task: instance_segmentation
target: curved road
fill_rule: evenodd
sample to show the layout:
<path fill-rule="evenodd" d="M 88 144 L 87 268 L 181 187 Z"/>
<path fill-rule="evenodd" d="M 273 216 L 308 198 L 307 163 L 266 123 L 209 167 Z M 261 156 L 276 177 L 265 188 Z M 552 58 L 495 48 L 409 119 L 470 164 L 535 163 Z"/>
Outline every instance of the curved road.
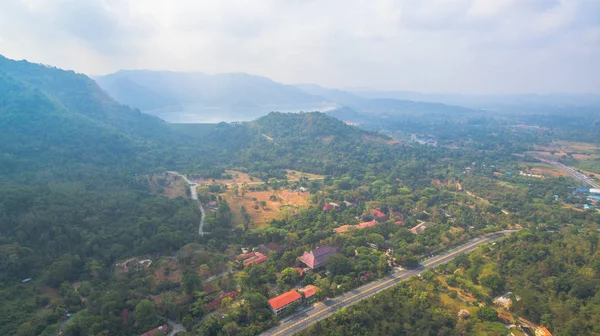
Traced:
<path fill-rule="evenodd" d="M 199 232 L 198 230 L 199 235 L 209 234 L 208 233 L 203 231 L 203 229 L 205 218 L 205 211 L 202 204 L 201 203 L 198 198 L 196 187 L 198 186 L 198 184 L 190 180 L 184 175 L 180 173 L 173 171 L 167 171 L 168 174 L 172 174 L 180 177 L 187 183 L 190 190 L 191 198 L 197 201 L 199 209 L 200 209 L 201 213 L 201 218 L 199 226 Z"/>
<path fill-rule="evenodd" d="M 379 280 L 355 289 L 340 296 L 317 303 L 304 310 L 294 314 L 282 321 L 279 325 L 264 332 L 262 336 L 288 336 L 293 335 L 305 329 L 315 323 L 332 315 L 339 310 L 352 305 L 363 299 L 374 295 L 426 270 L 448 262 L 454 259 L 457 255 L 475 250 L 479 245 L 499 239 L 518 230 L 507 230 L 479 237 L 472 239 L 466 243 L 444 253 L 429 259 L 422 263 L 419 267 L 412 269 L 397 269 L 391 274 Z"/>

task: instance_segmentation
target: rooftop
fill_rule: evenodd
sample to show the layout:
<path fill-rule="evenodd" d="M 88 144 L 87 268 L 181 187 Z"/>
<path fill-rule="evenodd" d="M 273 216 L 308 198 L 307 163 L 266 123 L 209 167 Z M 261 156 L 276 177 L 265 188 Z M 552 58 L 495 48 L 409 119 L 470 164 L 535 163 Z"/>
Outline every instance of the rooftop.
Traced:
<path fill-rule="evenodd" d="M 306 299 L 307 299 L 311 297 L 316 294 L 316 293 L 319 289 L 319 288 L 313 285 L 308 285 L 304 287 L 299 289 L 300 292 L 304 293 Z"/>
<path fill-rule="evenodd" d="M 277 310 L 288 305 L 293 302 L 302 299 L 302 297 L 297 291 L 293 290 L 291 290 L 276 297 L 269 300 L 268 303 L 273 310 Z"/>
<path fill-rule="evenodd" d="M 157 335 L 160 333 L 164 333 L 166 334 L 167 329 L 168 331 L 168 325 L 165 324 L 149 331 L 141 335 L 142 336 L 150 336 Z"/>

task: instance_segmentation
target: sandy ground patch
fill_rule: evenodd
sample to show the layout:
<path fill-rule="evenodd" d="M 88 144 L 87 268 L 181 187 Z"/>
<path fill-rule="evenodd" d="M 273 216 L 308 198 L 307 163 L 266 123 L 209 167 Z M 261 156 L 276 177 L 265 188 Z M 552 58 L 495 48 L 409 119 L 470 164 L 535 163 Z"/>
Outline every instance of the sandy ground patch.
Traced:
<path fill-rule="evenodd" d="M 154 270 L 154 278 L 155 284 L 161 283 L 166 280 L 169 280 L 173 282 L 180 282 L 182 278 L 182 274 L 183 268 L 176 261 L 171 259 L 167 260 L 164 259 L 160 261 L 160 266 Z M 167 271 L 168 268 L 171 271 Z"/>
<path fill-rule="evenodd" d="M 551 177 L 568 177 L 568 174 L 562 171 L 557 169 L 550 165 L 544 163 L 538 162 L 526 162 L 520 161 L 519 165 L 525 168 L 531 167 L 531 169 L 527 172 L 535 175 L 539 175 Z"/>
<path fill-rule="evenodd" d="M 220 195 L 227 201 L 234 215 L 233 222 L 234 227 L 243 223 L 243 218 L 241 214 L 241 207 L 244 206 L 251 219 L 251 227 L 256 227 L 268 224 L 272 219 L 284 217 L 294 213 L 297 208 L 309 204 L 307 199 L 309 192 L 298 192 L 286 190 L 270 190 L 268 191 L 249 191 L 242 195 L 235 196 L 232 192 L 225 193 Z M 264 202 L 264 207 L 260 203 Z"/>
<path fill-rule="evenodd" d="M 155 192 L 161 192 L 166 196 L 170 198 L 183 197 L 187 197 L 186 192 L 186 183 L 181 179 L 176 177 L 171 174 L 166 175 L 160 174 L 156 174 L 149 177 L 148 182 L 151 189 Z"/>
<path fill-rule="evenodd" d="M 304 173 L 299 171 L 286 169 L 287 177 L 290 181 L 298 180 L 303 177 L 305 177 L 309 179 L 310 180 L 317 180 L 325 178 L 325 176 L 323 175 L 314 174 L 308 173 Z"/>

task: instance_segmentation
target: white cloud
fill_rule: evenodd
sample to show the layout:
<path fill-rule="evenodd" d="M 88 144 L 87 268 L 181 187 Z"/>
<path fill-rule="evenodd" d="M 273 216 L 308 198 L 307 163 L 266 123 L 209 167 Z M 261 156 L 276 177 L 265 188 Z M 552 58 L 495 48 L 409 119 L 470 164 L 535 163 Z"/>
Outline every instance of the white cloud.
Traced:
<path fill-rule="evenodd" d="M 354 86 L 437 92 L 600 92 L 600 16 L 600 3 L 587 0 L 373 0 L 369 1 L 335 0 L 247 0 L 198 1 L 194 0 L 4 0 L 0 14 L 0 52 L 9 57 L 27 59 L 93 74 L 110 72 L 122 68 L 166 69 L 214 73 L 240 71 L 264 75 L 283 82 L 313 82 L 336 87 Z"/>

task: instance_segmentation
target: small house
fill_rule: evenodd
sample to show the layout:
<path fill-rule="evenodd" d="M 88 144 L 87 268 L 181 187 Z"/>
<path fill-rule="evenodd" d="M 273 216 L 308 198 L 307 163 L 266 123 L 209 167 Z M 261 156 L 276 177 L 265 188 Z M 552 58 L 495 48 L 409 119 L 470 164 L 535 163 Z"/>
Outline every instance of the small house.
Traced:
<path fill-rule="evenodd" d="M 411 233 L 417 235 L 425 231 L 429 225 L 427 222 L 423 222 L 410 229 Z"/>
<path fill-rule="evenodd" d="M 304 294 L 304 298 L 307 300 L 308 300 L 312 299 L 319 289 L 319 288 L 313 285 L 308 285 L 304 287 L 297 290 Z"/>
<path fill-rule="evenodd" d="M 371 212 L 371 214 L 374 218 L 376 220 L 379 222 L 383 222 L 388 220 L 388 216 L 379 209 L 372 209 Z"/>

